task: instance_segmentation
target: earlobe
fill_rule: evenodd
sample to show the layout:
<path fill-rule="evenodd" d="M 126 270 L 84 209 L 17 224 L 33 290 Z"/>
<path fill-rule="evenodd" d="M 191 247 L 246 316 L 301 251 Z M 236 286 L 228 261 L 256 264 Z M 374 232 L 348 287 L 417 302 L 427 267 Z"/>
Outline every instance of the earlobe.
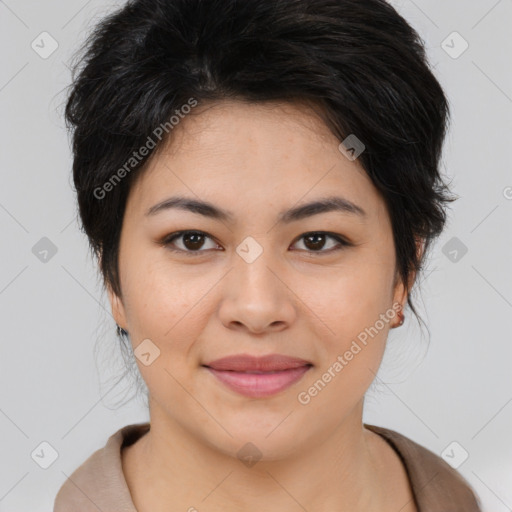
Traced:
<path fill-rule="evenodd" d="M 395 311 L 398 319 L 398 322 L 391 325 L 392 328 L 396 328 L 401 326 L 404 322 L 405 318 L 403 311 L 407 300 L 407 291 L 404 286 L 402 280 L 398 274 L 397 276 L 398 281 L 395 287 L 395 291 L 393 299 L 393 303 L 392 307 Z"/>
<path fill-rule="evenodd" d="M 401 276 L 398 270 L 396 271 L 395 277 L 393 303 L 394 305 L 399 304 L 400 306 L 398 310 L 399 323 L 392 327 L 398 327 L 402 325 L 404 321 L 404 317 L 403 310 L 407 302 L 409 294 L 413 287 L 416 279 L 417 273 L 416 269 L 410 272 L 408 279 L 407 288 L 404 284 Z M 421 262 L 424 254 L 425 244 L 425 239 L 420 238 L 416 238 L 417 261 Z"/>

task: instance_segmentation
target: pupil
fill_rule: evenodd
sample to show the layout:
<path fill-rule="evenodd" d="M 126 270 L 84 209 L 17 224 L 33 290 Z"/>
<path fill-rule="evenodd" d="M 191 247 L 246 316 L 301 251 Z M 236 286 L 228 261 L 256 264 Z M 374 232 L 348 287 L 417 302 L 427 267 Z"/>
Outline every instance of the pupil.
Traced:
<path fill-rule="evenodd" d="M 193 250 L 201 248 L 203 240 L 202 239 L 203 235 L 195 233 L 184 234 L 184 243 L 187 248 L 191 250 Z M 193 238 L 196 237 L 195 239 Z"/>
<path fill-rule="evenodd" d="M 325 240 L 324 241 L 325 235 L 323 234 L 311 234 L 313 235 L 308 235 L 305 239 L 305 244 L 308 248 L 313 249 L 320 249 L 323 247 Z M 312 241 L 310 240 L 313 240 L 312 247 L 308 246 L 308 242 Z"/>

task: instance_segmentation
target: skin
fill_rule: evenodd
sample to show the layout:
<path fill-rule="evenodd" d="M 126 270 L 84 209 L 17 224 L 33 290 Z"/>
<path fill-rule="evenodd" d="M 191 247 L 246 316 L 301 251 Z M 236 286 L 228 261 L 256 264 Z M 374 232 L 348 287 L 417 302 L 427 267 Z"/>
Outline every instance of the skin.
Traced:
<path fill-rule="evenodd" d="M 298 401 L 298 394 L 313 385 L 351 345 L 357 335 L 397 303 L 406 304 L 407 288 L 397 279 L 391 223 L 384 201 L 356 159 L 351 161 L 338 150 L 339 142 L 315 113 L 304 105 L 283 103 L 253 104 L 232 100 L 197 107 L 172 131 L 172 141 L 152 157 L 146 170 L 137 177 L 129 195 L 121 233 L 119 263 L 122 298 L 108 290 L 114 318 L 129 333 L 134 349 L 147 338 L 161 351 L 149 367 L 136 360 L 149 390 L 151 431 L 122 452 L 123 471 L 138 511 L 281 511 L 312 510 L 412 512 L 416 510 L 405 470 L 393 449 L 378 435 L 362 427 L 363 399 L 381 363 L 389 330 L 399 323 L 396 316 L 305 406 Z M 289 388 L 268 398 L 247 398 L 228 389 L 200 365 L 215 359 L 241 353 L 256 355 L 279 353 L 304 359 L 314 364 L 304 377 Z M 286 224 L 276 223 L 279 212 L 335 193 L 365 209 L 366 217 L 343 212 L 325 212 Z M 168 209 L 152 216 L 144 215 L 149 208 L 175 194 L 206 201 L 233 213 L 233 221 L 222 221 L 179 209 Z M 262 247 L 262 254 L 249 264 L 235 250 L 248 235 Z M 182 236 L 166 247 L 158 242 L 179 230 L 200 230 L 208 235 L 190 244 Z M 237 457 L 237 452 L 250 441 L 263 455 L 253 467 L 247 467 Z M 336 233 L 353 244 L 346 247 L 328 236 L 316 247 L 302 235 L 317 231 Z M 196 253 L 172 252 L 171 247 L 187 251 Z"/>

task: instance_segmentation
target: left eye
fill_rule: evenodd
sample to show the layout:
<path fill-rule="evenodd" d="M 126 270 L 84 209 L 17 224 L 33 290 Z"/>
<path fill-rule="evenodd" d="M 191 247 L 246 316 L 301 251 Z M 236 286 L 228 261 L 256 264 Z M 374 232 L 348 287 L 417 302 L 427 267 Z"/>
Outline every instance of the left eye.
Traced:
<path fill-rule="evenodd" d="M 313 249 L 307 252 L 331 252 L 334 250 L 338 250 L 350 244 L 339 236 L 331 233 L 321 232 L 310 232 L 302 235 L 299 240 L 303 239 L 305 240 L 304 244 L 307 249 Z M 325 245 L 327 238 L 339 243 L 332 245 L 326 250 L 318 250 L 321 249 L 325 249 Z"/>
<path fill-rule="evenodd" d="M 213 244 L 213 250 L 218 246 L 209 235 L 200 231 L 180 231 L 172 234 L 164 238 L 160 243 L 173 251 L 185 253 L 189 255 L 195 255 L 194 253 L 206 252 L 202 250 L 206 239 L 210 240 Z M 340 249 L 351 244 L 339 236 L 333 233 L 323 232 L 309 232 L 300 236 L 297 240 L 304 240 L 305 251 L 312 253 L 325 253 Z M 337 244 L 332 245 L 325 250 L 326 240 L 334 240 Z M 173 246 L 176 240 L 181 240 L 182 247 L 178 247 Z"/>

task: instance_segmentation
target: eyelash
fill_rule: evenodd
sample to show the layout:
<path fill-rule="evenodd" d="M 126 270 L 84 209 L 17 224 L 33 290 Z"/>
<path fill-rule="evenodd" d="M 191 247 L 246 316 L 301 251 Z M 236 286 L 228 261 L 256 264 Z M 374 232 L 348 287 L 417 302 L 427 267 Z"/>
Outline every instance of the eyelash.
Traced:
<path fill-rule="evenodd" d="M 214 241 L 207 233 L 195 230 L 186 230 L 182 231 L 179 231 L 166 236 L 159 242 L 160 244 L 173 252 L 181 253 L 194 257 L 209 250 L 198 250 L 194 251 L 188 250 L 178 249 L 171 246 L 174 241 L 186 234 L 192 234 L 201 235 Z M 301 235 L 296 241 L 298 241 L 307 236 L 320 234 L 335 239 L 340 245 L 337 247 L 318 251 L 306 250 L 306 252 L 314 256 L 332 253 L 353 245 L 353 244 L 334 233 L 322 231 L 310 231 L 312 232 L 307 232 Z"/>

